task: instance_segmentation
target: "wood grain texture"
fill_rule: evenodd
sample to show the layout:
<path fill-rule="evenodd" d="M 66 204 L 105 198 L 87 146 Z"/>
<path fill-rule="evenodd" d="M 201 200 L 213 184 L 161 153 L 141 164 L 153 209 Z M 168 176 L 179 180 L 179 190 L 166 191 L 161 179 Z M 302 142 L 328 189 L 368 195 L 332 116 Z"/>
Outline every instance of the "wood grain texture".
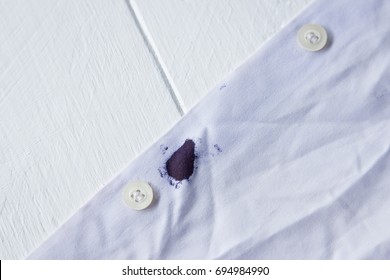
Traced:
<path fill-rule="evenodd" d="M 106 1 L 102 0 L 40 0 L 36 1 L 18 0 L 0 1 L 0 252 L 0 259 L 23 258 L 45 239 L 86 202 L 106 183 L 128 163 L 178 120 L 180 115 L 172 99 L 160 72 L 136 25 L 125 0 Z"/>
<path fill-rule="evenodd" d="M 178 98 L 186 111 L 198 102 L 206 93 L 259 48 L 313 0 L 244 0 L 240 1 L 230 0 L 159 0 L 129 0 L 136 14 L 151 42 L 154 47 L 173 89 L 177 92 Z"/>

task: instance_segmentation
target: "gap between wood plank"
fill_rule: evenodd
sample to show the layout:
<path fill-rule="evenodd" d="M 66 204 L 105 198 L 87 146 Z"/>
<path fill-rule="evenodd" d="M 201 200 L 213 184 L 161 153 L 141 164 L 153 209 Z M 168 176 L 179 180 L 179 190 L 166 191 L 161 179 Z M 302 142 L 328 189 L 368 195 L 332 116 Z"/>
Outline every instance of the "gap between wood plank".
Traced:
<path fill-rule="evenodd" d="M 177 109 L 181 116 L 185 115 L 184 114 L 184 103 L 180 99 L 178 95 L 173 88 L 173 84 L 170 80 L 161 62 L 161 58 L 159 58 L 149 39 L 149 37 L 145 31 L 132 5 L 131 0 L 125 0 L 126 3 L 133 18 L 137 28 L 142 36 L 143 40 L 147 47 L 149 52 L 152 56 L 152 57 L 156 64 L 159 72 L 160 73 L 165 84 Z"/>

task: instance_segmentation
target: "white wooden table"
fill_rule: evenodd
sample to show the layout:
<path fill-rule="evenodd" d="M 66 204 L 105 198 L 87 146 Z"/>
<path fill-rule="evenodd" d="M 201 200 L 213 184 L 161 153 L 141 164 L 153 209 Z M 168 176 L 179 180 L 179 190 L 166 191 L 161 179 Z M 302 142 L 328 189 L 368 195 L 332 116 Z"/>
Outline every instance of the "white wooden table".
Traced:
<path fill-rule="evenodd" d="M 155 141 L 206 94 L 219 81 L 259 48 L 313 0 L 110 0 L 0 0 L 0 259 L 23 259 L 75 212 L 132 160 Z"/>

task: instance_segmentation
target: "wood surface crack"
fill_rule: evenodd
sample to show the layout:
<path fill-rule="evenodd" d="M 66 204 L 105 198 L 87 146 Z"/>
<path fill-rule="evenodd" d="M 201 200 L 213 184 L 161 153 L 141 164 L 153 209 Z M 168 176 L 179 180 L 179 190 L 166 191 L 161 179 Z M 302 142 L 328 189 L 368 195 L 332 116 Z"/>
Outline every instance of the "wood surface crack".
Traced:
<path fill-rule="evenodd" d="M 161 60 L 152 45 L 151 41 L 137 15 L 135 10 L 132 5 L 131 0 L 125 0 L 125 1 L 134 20 L 136 26 L 139 31 L 146 46 L 153 59 L 164 82 L 176 107 L 181 116 L 184 116 L 185 107 L 181 99 L 177 93 L 174 89 L 173 82 L 169 78 L 167 74 L 162 65 Z"/>

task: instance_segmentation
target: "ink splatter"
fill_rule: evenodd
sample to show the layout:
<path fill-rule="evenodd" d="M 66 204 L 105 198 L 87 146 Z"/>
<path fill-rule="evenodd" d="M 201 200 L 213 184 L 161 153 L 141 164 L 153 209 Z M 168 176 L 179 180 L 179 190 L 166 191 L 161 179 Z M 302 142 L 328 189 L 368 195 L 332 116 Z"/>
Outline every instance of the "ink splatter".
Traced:
<path fill-rule="evenodd" d="M 182 146 L 178 149 L 169 157 L 164 157 L 164 163 L 158 169 L 160 176 L 167 179 L 170 185 L 174 186 L 177 189 L 186 184 L 187 181 L 191 183 L 191 177 L 198 168 L 200 164 L 208 162 L 212 158 L 213 158 L 223 152 L 218 144 L 212 145 L 212 149 L 208 151 L 207 146 L 202 145 L 203 142 L 201 138 L 195 140 L 187 139 Z M 164 156 L 168 150 L 168 146 L 164 145 L 160 145 L 160 150 Z"/>
<path fill-rule="evenodd" d="M 189 179 L 189 177 L 193 174 L 194 170 L 195 152 L 195 144 L 191 139 L 187 139 L 183 145 L 177 150 L 171 156 L 166 163 L 167 174 L 175 180 L 177 181 L 181 181 L 185 179 Z"/>
<path fill-rule="evenodd" d="M 166 176 L 167 173 L 165 168 L 163 167 L 162 167 L 158 168 L 158 170 L 159 172 L 161 177 L 164 178 L 162 177 Z"/>
<path fill-rule="evenodd" d="M 168 149 L 168 147 L 164 145 L 160 145 L 160 151 L 161 149 L 163 156 L 165 154 Z"/>
<path fill-rule="evenodd" d="M 216 144 L 212 146 L 219 152 L 219 153 L 223 151 L 222 150 L 218 145 L 219 144 Z"/>
<path fill-rule="evenodd" d="M 226 84 L 224 84 L 220 86 L 219 90 L 221 90 L 225 88 L 226 86 Z"/>

